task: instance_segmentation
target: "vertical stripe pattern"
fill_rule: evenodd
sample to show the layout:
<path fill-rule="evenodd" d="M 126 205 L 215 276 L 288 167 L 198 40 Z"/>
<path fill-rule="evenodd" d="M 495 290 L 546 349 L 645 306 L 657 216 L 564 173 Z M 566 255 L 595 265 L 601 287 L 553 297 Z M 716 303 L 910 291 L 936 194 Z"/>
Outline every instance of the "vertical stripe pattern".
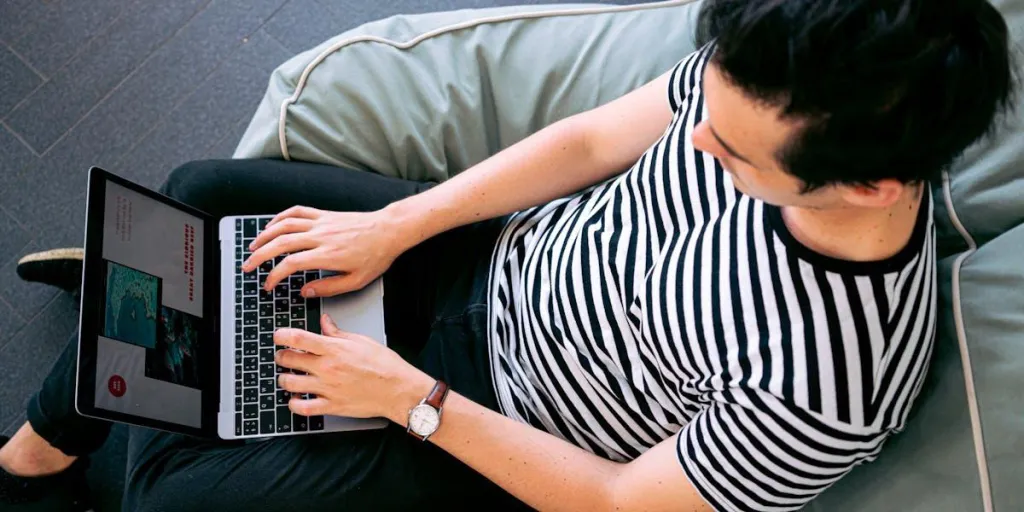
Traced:
<path fill-rule="evenodd" d="M 867 263 L 840 261 L 810 251 L 789 234 L 779 209 L 738 192 L 715 158 L 694 149 L 690 136 L 705 114 L 701 80 L 712 49 L 710 45 L 682 60 L 673 70 L 667 97 L 674 114 L 670 127 L 630 170 L 572 195 L 511 215 L 492 254 L 489 282 L 489 347 L 494 386 L 502 412 L 614 461 L 630 461 L 673 435 L 682 472 L 709 503 L 719 510 L 792 510 L 800 507 L 860 463 L 874 459 L 889 435 L 902 429 L 925 374 L 935 334 L 936 292 L 931 198 L 926 191 L 911 244 L 889 260 Z"/>

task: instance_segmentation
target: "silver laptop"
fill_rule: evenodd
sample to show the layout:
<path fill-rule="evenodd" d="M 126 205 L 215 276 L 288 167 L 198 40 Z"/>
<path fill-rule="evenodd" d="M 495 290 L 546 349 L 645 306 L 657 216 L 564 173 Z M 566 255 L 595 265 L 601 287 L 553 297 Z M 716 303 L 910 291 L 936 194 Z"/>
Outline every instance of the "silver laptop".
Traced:
<path fill-rule="evenodd" d="M 252 273 L 242 273 L 240 264 L 249 256 L 248 246 L 273 215 L 228 217 L 220 220 L 99 168 L 91 168 L 89 175 L 76 400 L 76 408 L 81 415 L 193 435 L 230 439 L 309 434 L 385 427 L 387 420 L 295 415 L 287 408 L 291 395 L 277 386 L 277 375 L 291 370 L 275 365 L 273 335 L 277 328 L 290 327 L 320 332 L 319 316 L 326 312 L 342 328 L 386 343 L 383 309 L 383 282 L 380 278 L 358 291 L 331 298 L 304 299 L 299 292 L 303 284 L 327 275 L 318 271 L 294 273 L 269 292 L 261 289 L 268 273 L 283 257 L 265 263 Z"/>

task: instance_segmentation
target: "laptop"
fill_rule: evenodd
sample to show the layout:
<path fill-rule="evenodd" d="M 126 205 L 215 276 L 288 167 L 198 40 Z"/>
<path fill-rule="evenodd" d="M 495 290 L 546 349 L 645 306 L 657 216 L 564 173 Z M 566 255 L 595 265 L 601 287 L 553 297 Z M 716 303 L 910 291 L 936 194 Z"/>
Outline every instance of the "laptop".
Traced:
<path fill-rule="evenodd" d="M 299 292 L 304 283 L 329 275 L 320 271 L 296 272 L 269 292 L 261 290 L 267 274 L 284 256 L 265 263 L 252 273 L 242 273 L 240 264 L 249 256 L 248 245 L 274 216 L 268 215 L 217 218 L 96 167 L 89 170 L 76 388 L 76 410 L 84 416 L 209 438 L 242 439 L 382 428 L 388 422 L 383 418 L 361 419 L 330 416 L 301 417 L 288 410 L 289 393 L 278 387 L 278 374 L 292 371 L 274 364 L 273 331 L 286 326 L 320 333 L 320 313 L 328 313 L 340 328 L 385 342 L 382 277 L 357 291 L 330 298 L 304 299 Z"/>

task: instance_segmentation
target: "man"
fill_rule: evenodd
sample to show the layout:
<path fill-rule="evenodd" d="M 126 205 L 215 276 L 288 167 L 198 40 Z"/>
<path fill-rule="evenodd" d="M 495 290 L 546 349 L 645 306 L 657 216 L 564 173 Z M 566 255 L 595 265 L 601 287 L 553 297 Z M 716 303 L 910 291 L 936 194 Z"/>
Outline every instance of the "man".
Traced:
<path fill-rule="evenodd" d="M 709 42 L 655 81 L 613 102 L 555 124 L 445 183 L 363 213 L 331 212 L 321 189 L 341 193 L 324 172 L 317 187 L 273 193 L 318 206 L 288 209 L 257 239 L 248 269 L 287 251 L 267 286 L 296 270 L 331 267 L 344 275 L 305 286 L 304 294 L 329 295 L 360 287 L 382 273 L 404 252 L 438 234 L 502 217 L 499 229 L 462 255 L 474 269 L 473 250 L 485 250 L 486 266 L 469 274 L 470 292 L 433 321 L 422 361 L 414 366 L 364 337 L 344 332 L 325 319 L 322 336 L 282 328 L 274 341 L 286 347 L 277 362 L 310 375 L 281 377 L 282 387 L 318 397 L 289 403 L 296 413 L 388 417 L 396 428 L 368 436 L 318 436 L 231 447 L 132 430 L 133 442 L 142 447 L 130 473 L 128 499 L 133 509 L 443 506 L 498 503 L 508 495 L 542 510 L 788 510 L 800 508 L 856 466 L 875 459 L 889 437 L 903 428 L 927 369 L 936 327 L 935 254 L 929 181 L 988 130 L 1013 89 L 1005 23 L 994 8 L 982 0 L 782 0 L 762 1 L 720 0 L 705 4 L 701 27 Z M 60 405 L 60 363 L 29 409 L 29 422 L 0 452 L 7 479 L 28 486 L 60 474 L 104 434 L 71 434 L 81 422 Z M 216 163 L 174 172 L 165 191 L 203 208 L 231 199 L 230 186 L 265 179 L 247 163 Z M 402 437 L 414 407 L 440 380 L 452 384 L 440 423 L 425 446 Z M 270 481 L 262 496 L 244 495 L 257 481 Z M 445 272 L 438 289 L 461 283 Z"/>

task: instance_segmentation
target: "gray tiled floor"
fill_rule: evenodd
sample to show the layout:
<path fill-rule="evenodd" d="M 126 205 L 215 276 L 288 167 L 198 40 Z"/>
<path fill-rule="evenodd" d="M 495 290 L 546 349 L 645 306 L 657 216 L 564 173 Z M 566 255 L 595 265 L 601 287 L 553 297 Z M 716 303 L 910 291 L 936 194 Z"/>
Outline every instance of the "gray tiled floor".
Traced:
<path fill-rule="evenodd" d="M 532 3 L 555 3 L 549 0 L 237 0 L 0 0 L 0 277 L 0 431 L 11 432 L 23 419 L 23 405 L 75 328 L 76 312 L 69 295 L 18 281 L 13 271 L 18 257 L 27 252 L 58 246 L 79 245 L 82 234 L 85 170 L 92 165 L 104 166 L 155 188 L 175 166 L 196 158 L 229 157 L 261 95 L 271 70 L 286 58 L 356 25 L 393 14 Z"/>

